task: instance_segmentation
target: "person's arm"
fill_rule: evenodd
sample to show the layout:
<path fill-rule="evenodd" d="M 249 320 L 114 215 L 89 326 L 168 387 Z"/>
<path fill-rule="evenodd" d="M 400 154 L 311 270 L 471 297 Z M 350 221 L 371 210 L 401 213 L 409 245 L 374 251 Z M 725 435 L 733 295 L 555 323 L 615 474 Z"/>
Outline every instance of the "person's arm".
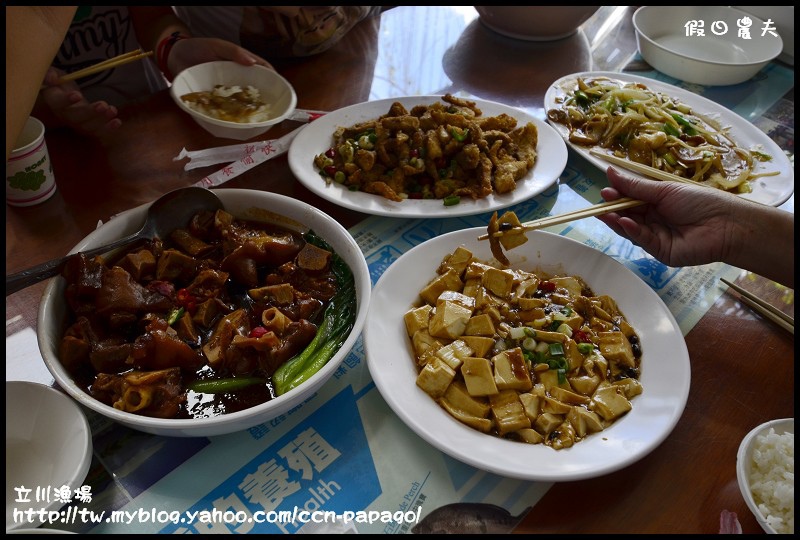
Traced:
<path fill-rule="evenodd" d="M 168 80 L 182 70 L 197 64 L 217 60 L 229 60 L 245 65 L 260 65 L 272 68 L 271 64 L 259 56 L 229 41 L 216 38 L 193 38 L 189 29 L 169 6 L 129 6 L 129 11 L 137 39 L 145 50 L 152 50 L 156 56 L 155 60 Z M 165 58 L 160 58 L 159 44 L 176 33 L 180 36 L 181 40 L 175 40 L 163 51 Z M 185 38 L 192 38 L 191 43 Z"/>
<path fill-rule="evenodd" d="M 144 50 L 155 51 L 160 41 L 175 32 L 179 32 L 184 37 L 192 37 L 188 27 L 179 19 L 170 6 L 128 6 L 132 24 L 138 40 Z"/>
<path fill-rule="evenodd" d="M 62 43 L 76 10 L 76 6 L 6 6 L 6 161 L 32 110 L 47 72 Z"/>
<path fill-rule="evenodd" d="M 731 218 L 736 224 L 737 234 L 731 238 L 731 246 L 724 262 L 753 272 L 794 289 L 794 217 L 792 213 L 768 206 L 742 202 L 741 207 Z"/>
<path fill-rule="evenodd" d="M 671 266 L 691 266 L 720 261 L 748 270 L 793 288 L 794 282 L 794 214 L 779 209 L 750 201 L 721 190 L 672 182 L 661 182 L 636 178 L 609 167 L 607 173 L 611 186 L 600 191 L 606 201 L 626 196 L 645 201 L 649 204 L 597 217 L 616 232 L 632 241 L 660 261 Z"/>

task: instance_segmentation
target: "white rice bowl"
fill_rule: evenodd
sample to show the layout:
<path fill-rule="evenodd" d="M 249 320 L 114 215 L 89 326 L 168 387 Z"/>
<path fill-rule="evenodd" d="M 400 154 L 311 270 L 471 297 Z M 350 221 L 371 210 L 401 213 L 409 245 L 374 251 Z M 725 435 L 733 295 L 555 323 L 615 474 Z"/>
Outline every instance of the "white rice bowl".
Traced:
<path fill-rule="evenodd" d="M 737 476 L 742 494 L 748 506 L 766 532 L 790 534 L 794 533 L 794 419 L 784 419 L 768 422 L 752 430 L 741 443 L 737 457 Z"/>
<path fill-rule="evenodd" d="M 216 137 L 245 141 L 262 135 L 274 126 L 286 119 L 294 112 L 297 102 L 297 96 L 289 81 L 272 69 L 259 65 L 247 66 L 230 61 L 213 61 L 192 66 L 177 74 L 170 88 L 170 95 L 177 106 L 191 116 L 197 124 Z M 251 119 L 247 122 L 238 122 L 223 120 L 191 107 L 181 98 L 189 93 L 210 92 L 217 86 L 243 89 L 250 87 L 257 89 L 260 99 L 268 108 L 268 119 Z"/>

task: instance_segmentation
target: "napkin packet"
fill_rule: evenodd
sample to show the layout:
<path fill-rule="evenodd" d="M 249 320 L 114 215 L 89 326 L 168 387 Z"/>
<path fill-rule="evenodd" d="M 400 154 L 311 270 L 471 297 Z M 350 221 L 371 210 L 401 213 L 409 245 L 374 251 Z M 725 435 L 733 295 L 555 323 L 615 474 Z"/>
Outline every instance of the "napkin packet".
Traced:
<path fill-rule="evenodd" d="M 277 139 L 255 142 L 244 143 L 193 151 L 183 148 L 173 161 L 179 161 L 188 157 L 189 161 L 183 166 L 185 171 L 225 163 L 225 167 L 203 178 L 194 185 L 208 188 L 218 186 L 263 162 L 285 153 L 295 137 L 304 126 L 300 127 Z M 326 112 L 297 109 L 288 119 L 306 123 L 323 116 Z"/>

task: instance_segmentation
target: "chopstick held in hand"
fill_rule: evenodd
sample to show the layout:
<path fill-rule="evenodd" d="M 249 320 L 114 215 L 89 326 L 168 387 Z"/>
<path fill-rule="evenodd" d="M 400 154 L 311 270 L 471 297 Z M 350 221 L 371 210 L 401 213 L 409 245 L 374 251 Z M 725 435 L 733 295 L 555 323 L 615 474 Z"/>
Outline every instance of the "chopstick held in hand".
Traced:
<path fill-rule="evenodd" d="M 546 217 L 524 223 L 519 226 L 493 233 L 493 237 L 500 237 L 508 233 L 512 233 L 516 234 L 573 221 L 587 217 L 591 217 L 621 210 L 645 204 L 646 202 L 626 197 L 597 204 L 583 209 L 553 216 Z M 478 240 L 485 240 L 489 238 L 488 234 L 478 236 Z"/>
<path fill-rule="evenodd" d="M 153 51 L 143 52 L 141 48 L 98 63 L 92 66 L 64 75 L 57 80 L 57 85 L 62 83 L 78 79 L 132 62 L 143 59 L 152 55 Z"/>

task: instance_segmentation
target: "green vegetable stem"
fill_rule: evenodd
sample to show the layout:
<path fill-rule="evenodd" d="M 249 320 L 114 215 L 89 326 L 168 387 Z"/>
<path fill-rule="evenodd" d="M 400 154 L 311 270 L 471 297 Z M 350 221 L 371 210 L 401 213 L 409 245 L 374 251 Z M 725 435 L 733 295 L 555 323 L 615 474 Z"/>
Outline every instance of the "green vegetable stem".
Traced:
<path fill-rule="evenodd" d="M 188 389 L 200 393 L 222 393 L 235 391 L 243 388 L 257 384 L 266 384 L 266 379 L 255 377 L 235 377 L 231 378 L 221 379 L 197 380 L 188 385 Z"/>
<path fill-rule="evenodd" d="M 276 395 L 282 395 L 306 381 L 321 369 L 335 354 L 341 347 L 354 325 L 356 316 L 356 299 L 354 278 L 352 272 L 345 262 L 320 238 L 313 231 L 306 234 L 306 241 L 333 253 L 331 265 L 337 282 L 337 291 L 324 313 L 316 335 L 303 351 L 279 367 L 271 377 Z"/>

